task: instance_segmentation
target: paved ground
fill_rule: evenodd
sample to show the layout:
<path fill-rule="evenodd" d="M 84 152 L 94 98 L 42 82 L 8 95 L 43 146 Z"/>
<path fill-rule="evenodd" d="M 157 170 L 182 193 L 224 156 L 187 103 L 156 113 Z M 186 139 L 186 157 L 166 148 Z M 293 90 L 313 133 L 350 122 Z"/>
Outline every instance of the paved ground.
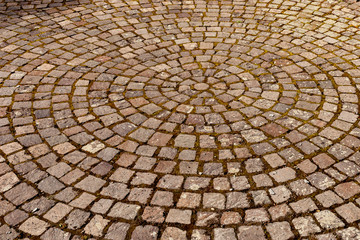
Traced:
<path fill-rule="evenodd" d="M 285 1 L 149 1 L 101 0 L 73 2 L 18 2 L 1 0 L 0 5 L 0 147 L 0 239 L 40 239 L 44 240 L 95 239 L 229 240 L 294 239 L 360 239 L 360 151 L 359 101 L 360 73 L 360 4 L 317 0 Z"/>

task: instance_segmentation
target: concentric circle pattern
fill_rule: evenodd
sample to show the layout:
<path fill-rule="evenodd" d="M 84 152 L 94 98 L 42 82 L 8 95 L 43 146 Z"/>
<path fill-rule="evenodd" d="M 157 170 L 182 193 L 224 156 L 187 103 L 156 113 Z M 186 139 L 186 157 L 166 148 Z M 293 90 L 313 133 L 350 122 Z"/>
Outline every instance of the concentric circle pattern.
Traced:
<path fill-rule="evenodd" d="M 360 151 L 359 103 L 360 65 L 360 4 L 319 0 L 202 1 L 100 0 L 71 2 L 43 1 L 12 2 L 1 0 L 0 7 L 0 239 L 111 239 L 115 240 L 180 239 L 204 240 L 319 239 L 360 239 Z"/>

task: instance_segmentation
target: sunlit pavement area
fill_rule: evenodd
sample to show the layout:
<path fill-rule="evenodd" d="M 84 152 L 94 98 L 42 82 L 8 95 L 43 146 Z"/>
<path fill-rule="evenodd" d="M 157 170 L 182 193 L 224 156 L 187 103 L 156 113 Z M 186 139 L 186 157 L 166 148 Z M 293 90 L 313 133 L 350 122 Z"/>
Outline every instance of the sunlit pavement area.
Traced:
<path fill-rule="evenodd" d="M 319 0 L 211 1 L 89 0 L 79 1 L 0 1 L 0 239 L 79 240 L 83 239 L 138 240 L 158 239 L 165 240 L 214 240 L 360 239 L 360 133 L 359 116 L 360 58 L 360 2 Z"/>

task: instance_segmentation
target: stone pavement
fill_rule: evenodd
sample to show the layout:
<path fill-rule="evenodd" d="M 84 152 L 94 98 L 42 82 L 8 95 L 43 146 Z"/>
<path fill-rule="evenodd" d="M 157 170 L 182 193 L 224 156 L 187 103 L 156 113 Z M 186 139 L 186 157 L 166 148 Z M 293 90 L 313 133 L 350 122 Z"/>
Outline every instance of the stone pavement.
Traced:
<path fill-rule="evenodd" d="M 359 122 L 360 56 L 360 4 L 340 1 L 315 0 L 205 1 L 114 0 L 46 1 L 0 1 L 0 240 L 25 239 L 60 240 L 78 239 L 145 240 L 151 239 L 174 240 L 214 240 L 360 239 L 360 126 Z"/>

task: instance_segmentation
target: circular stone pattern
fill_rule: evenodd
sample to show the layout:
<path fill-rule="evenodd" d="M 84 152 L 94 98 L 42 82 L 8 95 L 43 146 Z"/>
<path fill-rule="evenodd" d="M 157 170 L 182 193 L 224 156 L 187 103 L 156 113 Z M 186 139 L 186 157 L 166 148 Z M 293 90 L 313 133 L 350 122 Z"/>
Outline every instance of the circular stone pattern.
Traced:
<path fill-rule="evenodd" d="M 0 1 L 0 239 L 163 239 L 233 240 L 291 239 L 359 239 L 360 201 L 360 151 L 359 103 L 360 65 L 360 23 L 359 4 L 318 0 L 314 1 L 110 1 L 87 0 L 78 2 L 41 2 L 25 4 Z"/>

